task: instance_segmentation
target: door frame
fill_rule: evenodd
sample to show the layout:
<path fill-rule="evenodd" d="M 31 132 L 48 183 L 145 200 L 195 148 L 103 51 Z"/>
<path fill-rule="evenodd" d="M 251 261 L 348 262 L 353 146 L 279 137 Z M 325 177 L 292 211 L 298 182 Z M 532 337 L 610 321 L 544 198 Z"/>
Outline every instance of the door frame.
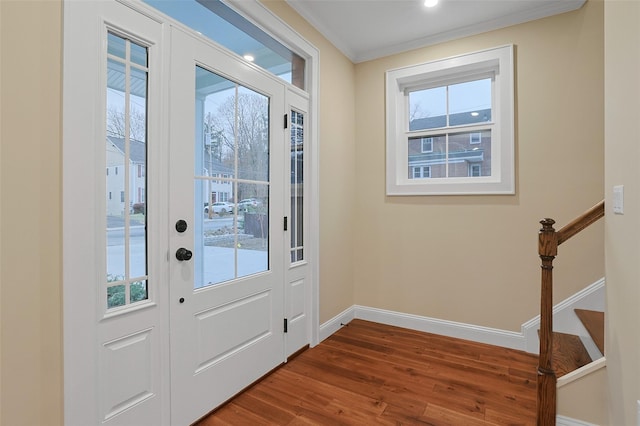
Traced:
<path fill-rule="evenodd" d="M 65 422 L 69 424 L 95 424 L 98 420 L 99 406 L 98 341 L 95 332 L 102 315 L 97 314 L 98 285 L 85 285 L 101 278 L 95 248 L 98 223 L 91 213 L 96 195 L 82 196 L 94 193 L 100 179 L 104 179 L 102 166 L 96 169 L 95 158 L 84 158 L 83 154 L 94 152 L 81 147 L 87 134 L 94 135 L 104 125 L 93 107 L 87 108 L 86 95 L 76 87 L 84 78 L 73 69 L 79 55 L 89 61 L 97 55 L 95 46 L 82 39 L 82 34 L 91 34 L 90 41 L 102 29 L 100 21 L 94 18 L 86 19 L 87 9 L 97 17 L 105 2 L 79 2 L 75 0 L 63 0 L 63 117 L 62 144 L 63 180 L 62 220 L 63 232 L 62 250 L 63 268 L 63 331 L 64 407 Z M 306 237 L 305 254 L 311 267 L 311 279 L 307 306 L 311 307 L 308 334 L 312 348 L 319 343 L 319 131 L 318 123 L 319 51 L 257 0 L 222 0 L 256 25 L 286 45 L 306 60 L 305 79 L 310 100 L 309 107 L 308 150 L 306 154 L 309 183 L 309 232 Z M 158 361 L 162 369 L 168 368 L 169 289 L 165 285 L 156 287 L 158 295 L 154 303 L 165 306 L 158 325 L 162 334 L 157 344 L 163 349 Z M 119 3 L 140 14 L 163 25 L 164 43 L 167 43 L 168 23 L 186 28 L 139 0 L 112 0 L 107 3 Z M 162 414 L 162 424 L 169 424 L 169 381 L 167 373 L 163 373 L 158 385 Z M 159 212 L 154 229 L 168 229 L 168 212 Z M 159 174 L 154 183 L 158 187 L 166 187 L 168 176 Z M 156 160 L 158 165 L 167 164 L 167 154 L 163 151 Z M 168 233 L 161 237 L 162 247 L 168 247 Z M 92 98 L 94 103 L 104 102 L 104 95 Z M 90 208 L 78 209 L 79 203 L 91 204 Z M 160 102 L 166 102 L 166 91 L 162 90 Z M 167 72 L 166 62 L 160 71 L 164 76 Z M 158 128 L 167 134 L 163 124 L 157 124 Z M 165 193 L 155 197 L 166 197 Z M 99 73 L 100 69 L 92 68 Z"/>

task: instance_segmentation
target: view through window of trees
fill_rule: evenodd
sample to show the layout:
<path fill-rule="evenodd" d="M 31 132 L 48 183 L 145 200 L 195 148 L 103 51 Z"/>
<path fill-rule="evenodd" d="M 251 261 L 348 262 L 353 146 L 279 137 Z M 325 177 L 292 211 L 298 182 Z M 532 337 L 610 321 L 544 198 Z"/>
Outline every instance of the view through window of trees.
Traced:
<path fill-rule="evenodd" d="M 268 270 L 269 226 L 269 98 L 264 95 L 200 67 L 196 67 L 196 110 L 195 195 L 196 221 L 202 220 L 201 231 L 196 237 L 202 247 L 200 258 L 196 258 L 196 288 L 221 282 Z"/>

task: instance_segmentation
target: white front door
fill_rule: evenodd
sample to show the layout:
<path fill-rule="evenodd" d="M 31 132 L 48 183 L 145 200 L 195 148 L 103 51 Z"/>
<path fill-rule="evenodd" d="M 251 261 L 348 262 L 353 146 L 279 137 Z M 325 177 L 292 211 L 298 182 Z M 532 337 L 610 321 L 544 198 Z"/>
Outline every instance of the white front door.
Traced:
<path fill-rule="evenodd" d="M 170 283 L 171 409 L 172 424 L 187 424 L 196 420 L 284 361 L 284 205 L 284 150 L 285 130 L 283 125 L 285 86 L 274 78 L 232 55 L 179 29 L 171 30 L 171 50 L 169 120 L 170 133 L 169 208 Z"/>
<path fill-rule="evenodd" d="M 192 423 L 286 360 L 287 356 L 310 342 L 312 333 L 309 227 L 309 168 L 302 168 L 308 131 L 308 97 L 259 68 L 185 30 L 178 29 L 138 1 L 66 2 L 65 7 L 63 207 L 65 423 L 69 424 L 180 425 Z"/>

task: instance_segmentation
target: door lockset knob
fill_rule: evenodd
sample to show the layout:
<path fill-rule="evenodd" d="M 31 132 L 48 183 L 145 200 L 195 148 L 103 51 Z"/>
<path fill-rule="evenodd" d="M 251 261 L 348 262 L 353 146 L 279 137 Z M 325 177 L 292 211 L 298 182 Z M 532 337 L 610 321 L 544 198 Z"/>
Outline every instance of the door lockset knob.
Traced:
<path fill-rule="evenodd" d="M 193 255 L 191 251 L 185 248 L 182 247 L 177 250 L 175 255 L 177 260 L 182 261 L 187 261 L 191 259 Z"/>
<path fill-rule="evenodd" d="M 182 233 L 186 231 L 188 226 L 186 221 L 182 219 L 181 219 L 177 221 L 175 225 L 175 228 L 177 232 Z"/>

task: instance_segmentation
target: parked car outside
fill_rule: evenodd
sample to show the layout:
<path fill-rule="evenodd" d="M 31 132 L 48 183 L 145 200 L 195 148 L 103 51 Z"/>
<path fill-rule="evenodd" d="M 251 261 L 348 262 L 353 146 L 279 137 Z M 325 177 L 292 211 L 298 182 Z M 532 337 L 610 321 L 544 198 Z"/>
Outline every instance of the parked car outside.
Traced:
<path fill-rule="evenodd" d="M 254 198 L 248 198 L 250 199 L 245 199 L 241 200 L 238 204 L 238 211 L 247 211 L 249 207 L 257 207 L 260 203 L 259 201 Z"/>
<path fill-rule="evenodd" d="M 219 214 L 233 213 L 234 209 L 235 206 L 231 203 L 225 202 L 216 202 L 212 204 L 212 208 L 214 213 Z M 204 207 L 204 213 L 209 213 L 209 207 L 208 205 Z"/>

